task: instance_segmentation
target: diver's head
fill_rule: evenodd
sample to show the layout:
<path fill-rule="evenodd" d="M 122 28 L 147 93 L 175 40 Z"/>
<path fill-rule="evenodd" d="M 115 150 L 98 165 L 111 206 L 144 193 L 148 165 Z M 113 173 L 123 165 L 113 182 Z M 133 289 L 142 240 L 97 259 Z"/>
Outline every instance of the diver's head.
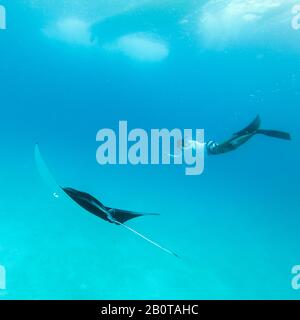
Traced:
<path fill-rule="evenodd" d="M 189 149 L 193 148 L 193 141 L 189 138 L 185 138 L 181 140 L 178 140 L 177 145 L 178 148 L 182 150 Z"/>

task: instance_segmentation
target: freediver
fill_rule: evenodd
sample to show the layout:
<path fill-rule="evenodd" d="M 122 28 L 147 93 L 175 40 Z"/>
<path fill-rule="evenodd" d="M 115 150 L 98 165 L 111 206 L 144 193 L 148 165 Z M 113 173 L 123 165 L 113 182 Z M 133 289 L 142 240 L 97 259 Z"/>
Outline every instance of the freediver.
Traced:
<path fill-rule="evenodd" d="M 291 140 L 291 137 L 289 133 L 281 131 L 260 129 L 261 121 L 259 114 L 247 127 L 242 130 L 238 132 L 233 134 L 231 138 L 221 143 L 212 140 L 205 143 L 200 143 L 194 140 L 185 138 L 184 140 L 178 142 L 177 147 L 182 150 L 187 149 L 205 148 L 208 155 L 217 155 L 227 153 L 233 151 L 237 149 L 250 140 L 254 135 L 260 134 L 271 137 L 279 139 L 287 140 Z M 175 157 L 177 155 L 169 155 Z"/>

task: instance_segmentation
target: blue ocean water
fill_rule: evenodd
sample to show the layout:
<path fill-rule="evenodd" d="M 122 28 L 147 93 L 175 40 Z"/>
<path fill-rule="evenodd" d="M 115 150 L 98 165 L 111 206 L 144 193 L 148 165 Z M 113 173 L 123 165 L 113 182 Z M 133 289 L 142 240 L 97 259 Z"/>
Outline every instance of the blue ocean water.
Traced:
<path fill-rule="evenodd" d="M 0 174 L 0 265 L 5 266 L 7 289 L 0 291 L 0 299 L 286 299 L 300 299 L 300 292 L 291 288 L 292 267 L 300 263 L 299 248 L 300 204 L 299 191 L 300 171 L 299 130 L 300 32 L 291 27 L 291 10 L 296 1 L 243 1 L 237 0 L 211 1 L 114 1 L 112 5 L 102 1 L 2 1 L 7 13 L 7 30 L 0 30 L 0 123 L 1 145 Z M 249 123 L 258 113 L 262 117 L 262 127 L 288 131 L 293 135 L 291 143 L 258 135 L 236 152 L 214 157 L 205 157 L 205 172 L 200 176 L 185 176 L 183 166 L 100 166 L 96 161 L 96 132 L 103 128 L 117 129 L 119 120 L 127 120 L 129 127 L 150 130 L 154 128 L 205 128 L 205 139 L 222 141 Z M 44 157 L 58 183 L 91 193 L 107 205 L 136 211 L 161 213 L 160 217 L 147 217 L 129 221 L 128 225 L 178 253 L 181 260 L 168 255 L 124 229 L 107 223 L 90 214 L 67 199 L 53 197 L 37 170 L 33 149 L 37 142 Z"/>

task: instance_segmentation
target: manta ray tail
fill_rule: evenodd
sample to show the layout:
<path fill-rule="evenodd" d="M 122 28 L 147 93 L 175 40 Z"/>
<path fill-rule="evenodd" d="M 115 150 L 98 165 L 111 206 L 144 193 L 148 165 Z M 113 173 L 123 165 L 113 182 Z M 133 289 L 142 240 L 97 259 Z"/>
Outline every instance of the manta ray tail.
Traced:
<path fill-rule="evenodd" d="M 122 223 L 117 223 L 122 226 L 128 230 L 134 233 L 148 242 L 164 251 L 165 252 L 171 255 L 177 257 L 175 258 L 180 258 L 177 254 L 170 250 L 166 248 L 165 248 L 157 243 L 151 240 L 135 230 L 126 225 Z"/>

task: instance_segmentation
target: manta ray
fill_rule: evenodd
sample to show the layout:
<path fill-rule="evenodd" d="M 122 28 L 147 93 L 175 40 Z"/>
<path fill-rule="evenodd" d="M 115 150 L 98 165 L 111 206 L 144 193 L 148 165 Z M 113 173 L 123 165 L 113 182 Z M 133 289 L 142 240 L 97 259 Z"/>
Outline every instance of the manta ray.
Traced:
<path fill-rule="evenodd" d="M 158 214 L 154 214 L 140 213 L 118 209 L 108 207 L 103 204 L 97 199 L 91 195 L 85 192 L 79 191 L 70 187 L 64 188 L 62 186 L 62 190 L 81 207 L 100 218 L 110 223 L 116 224 L 120 224 L 124 223 L 129 220 L 142 216 L 149 215 L 160 215 Z"/>
<path fill-rule="evenodd" d="M 59 198 L 62 193 L 65 194 L 82 208 L 98 217 L 103 220 L 112 224 L 116 225 L 121 226 L 134 233 L 148 242 L 164 251 L 169 254 L 178 258 L 180 257 L 174 252 L 170 250 L 151 240 L 135 230 L 125 224 L 128 221 L 139 217 L 146 216 L 156 216 L 160 214 L 152 213 L 142 213 L 136 212 L 113 208 L 106 206 L 102 203 L 96 198 L 88 193 L 80 191 L 70 187 L 62 187 L 58 185 L 53 177 L 50 172 L 41 155 L 40 150 L 38 144 L 36 144 L 35 149 L 35 158 L 37 167 L 39 172 L 45 181 L 52 190 L 54 198 Z"/>

